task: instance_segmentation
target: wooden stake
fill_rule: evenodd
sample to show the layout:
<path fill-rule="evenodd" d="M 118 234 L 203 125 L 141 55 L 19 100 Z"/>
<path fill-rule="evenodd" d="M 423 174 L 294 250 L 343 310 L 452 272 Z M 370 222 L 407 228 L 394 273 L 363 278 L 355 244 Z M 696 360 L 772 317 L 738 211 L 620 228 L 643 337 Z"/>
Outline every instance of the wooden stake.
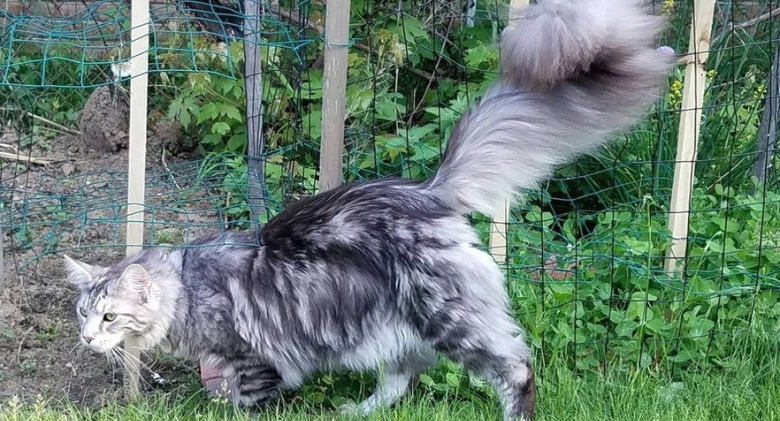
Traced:
<path fill-rule="evenodd" d="M 4 249 L 3 238 L 4 234 L 2 230 L 0 230 L 0 292 L 5 285 L 4 254 Z"/>
<path fill-rule="evenodd" d="M 509 217 L 510 207 L 510 203 L 504 203 L 501 209 L 497 210 L 493 218 L 493 222 L 491 225 L 491 231 L 489 241 L 489 248 L 492 255 L 498 264 L 503 264 L 507 263 L 507 224 Z M 511 0 L 508 21 L 508 26 L 515 26 L 518 22 L 518 18 L 520 10 L 529 4 L 529 0 Z"/>
<path fill-rule="evenodd" d="M 347 56 L 348 50 L 350 13 L 350 0 L 329 0 L 326 7 L 324 66 L 323 85 L 322 128 L 320 166 L 320 191 L 326 191 L 340 185 L 342 177 L 344 138 L 344 125 L 346 109 Z"/>
<path fill-rule="evenodd" d="M 761 116 L 757 138 L 757 156 L 754 166 L 753 173 L 761 183 L 763 185 L 766 181 L 768 173 L 772 166 L 774 153 L 778 136 L 778 122 L 780 119 L 780 42 L 778 42 L 775 52 L 774 61 L 766 84 L 767 88 L 767 94 L 764 105 L 764 109 Z M 751 193 L 756 194 L 756 189 L 754 186 Z"/>
<path fill-rule="evenodd" d="M 264 153 L 265 146 L 263 128 L 263 96 L 261 50 L 261 16 L 264 10 L 259 0 L 250 0 L 245 3 L 244 36 L 246 111 L 248 149 L 247 171 L 250 211 L 252 228 L 259 232 L 260 228 L 260 215 L 262 211 L 267 217 L 265 178 L 264 167 L 265 163 L 261 158 Z"/>
<path fill-rule="evenodd" d="M 672 236 L 673 242 L 666 255 L 665 270 L 670 274 L 678 273 L 682 268 L 681 263 L 686 253 L 689 216 L 698 140 L 703 110 L 703 99 L 705 87 L 706 67 L 710 46 L 715 0 L 695 0 L 689 47 L 689 51 L 684 82 L 675 169 L 669 219 L 669 226 Z"/>
<path fill-rule="evenodd" d="M 130 90 L 130 113 L 129 136 L 127 223 L 126 236 L 127 247 L 126 252 L 128 256 L 136 254 L 143 249 L 144 209 L 146 153 L 148 82 L 149 16 L 149 0 L 132 0 L 131 23 L 131 58 L 132 76 Z M 129 398 L 137 397 L 139 390 L 139 372 L 140 352 L 137 341 L 133 338 L 126 338 L 124 346 L 126 351 L 124 380 L 126 393 Z"/>

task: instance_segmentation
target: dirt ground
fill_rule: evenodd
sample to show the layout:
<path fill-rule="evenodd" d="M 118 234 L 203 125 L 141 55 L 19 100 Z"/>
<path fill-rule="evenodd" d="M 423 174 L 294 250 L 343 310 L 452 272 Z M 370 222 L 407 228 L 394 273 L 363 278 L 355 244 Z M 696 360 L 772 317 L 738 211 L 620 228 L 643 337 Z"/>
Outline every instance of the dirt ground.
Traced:
<path fill-rule="evenodd" d="M 94 264 L 111 264 L 124 256 L 124 247 L 115 245 L 125 239 L 117 209 L 126 199 L 127 143 L 123 125 L 111 123 L 122 114 L 106 112 L 104 105 L 89 104 L 99 112 L 81 119 L 82 136 L 64 135 L 52 138 L 33 148 L 31 155 L 53 161 L 48 165 L 17 165 L 3 160 L 0 172 L 0 191 L 6 227 L 3 231 L 4 255 L 4 279 L 0 285 L 0 403 L 14 395 L 30 402 L 39 395 L 56 400 L 66 398 L 74 402 L 91 405 L 108 396 L 120 398 L 122 386 L 122 369 L 111 364 L 108 359 L 79 345 L 75 306 L 78 291 L 65 280 L 60 250 Z M 147 200 L 152 204 L 163 205 L 171 200 L 170 194 L 187 183 L 185 174 L 177 173 L 178 182 L 167 172 L 159 169 L 189 161 L 194 156 L 181 153 L 181 134 L 176 123 L 161 121 L 150 129 L 147 166 L 159 182 L 147 189 Z M 173 210 L 167 209 L 149 213 L 146 217 L 159 223 L 158 234 L 168 229 L 177 235 L 156 235 L 157 242 L 176 242 L 182 239 L 181 231 L 174 223 L 194 225 L 218 221 L 219 216 L 210 210 L 208 200 L 193 200 Z M 170 385 L 191 383 L 197 374 L 194 365 L 169 359 L 148 357 L 143 360 Z M 23 221 L 32 227 L 25 236 L 39 241 L 28 247 L 18 247 L 20 230 L 13 226 Z M 13 135 L 6 130 L 0 143 L 13 144 Z M 154 384 L 150 370 L 143 371 L 147 387 Z M 85 124 L 89 126 L 99 125 L 102 130 L 84 129 Z M 101 141 L 111 142 L 106 148 L 99 147 Z M 189 234 L 198 235 L 198 229 L 193 229 Z M 163 147 L 168 159 L 162 159 Z"/>

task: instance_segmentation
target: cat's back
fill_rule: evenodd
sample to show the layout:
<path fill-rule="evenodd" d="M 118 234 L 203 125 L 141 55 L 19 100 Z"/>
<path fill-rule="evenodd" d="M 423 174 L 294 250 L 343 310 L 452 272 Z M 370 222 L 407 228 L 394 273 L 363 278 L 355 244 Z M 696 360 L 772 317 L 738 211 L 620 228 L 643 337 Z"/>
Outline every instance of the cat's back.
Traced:
<path fill-rule="evenodd" d="M 182 276 L 185 287 L 193 289 L 204 289 L 208 291 L 227 292 L 227 279 L 245 277 L 259 250 L 260 240 L 259 232 L 253 231 L 214 231 L 203 235 L 186 243 L 182 257 Z"/>
<path fill-rule="evenodd" d="M 270 254 L 277 250 L 288 255 L 306 255 L 313 259 L 324 253 L 332 253 L 349 249 L 381 249 L 385 251 L 404 250 L 417 246 L 437 246 L 472 240 L 471 232 L 466 233 L 462 230 L 467 224 L 466 220 L 440 201 L 425 192 L 416 181 L 400 179 L 384 179 L 366 183 L 346 185 L 297 202 L 269 222 L 261 232 L 261 240 Z"/>

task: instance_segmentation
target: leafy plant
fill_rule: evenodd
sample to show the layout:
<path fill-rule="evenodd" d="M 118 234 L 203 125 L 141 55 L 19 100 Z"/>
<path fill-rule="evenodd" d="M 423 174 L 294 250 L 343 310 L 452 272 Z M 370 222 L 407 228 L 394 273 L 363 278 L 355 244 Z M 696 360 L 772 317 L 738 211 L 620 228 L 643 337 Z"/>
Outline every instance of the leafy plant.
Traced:
<path fill-rule="evenodd" d="M 729 338 L 752 330 L 774 328 L 780 320 L 780 302 L 777 295 L 780 272 L 775 269 L 780 256 L 776 242 L 780 228 L 775 215 L 780 215 L 780 195 L 773 192 L 753 196 L 717 185 L 713 195 L 700 188 L 695 191 L 690 224 L 689 254 L 684 281 L 664 273 L 665 252 L 671 241 L 667 227 L 667 210 L 650 196 L 646 197 L 641 208 L 621 207 L 586 217 L 598 221 L 588 235 L 580 236 L 576 228 L 580 215 L 571 215 L 558 226 L 554 216 L 535 207 L 518 216 L 519 226 L 511 232 L 508 243 L 514 245 L 511 289 L 516 311 L 525 322 L 534 346 L 554 361 L 563 360 L 581 369 L 595 369 L 614 361 L 633 361 L 639 369 L 662 364 L 699 364 L 718 361 L 729 349 Z"/>

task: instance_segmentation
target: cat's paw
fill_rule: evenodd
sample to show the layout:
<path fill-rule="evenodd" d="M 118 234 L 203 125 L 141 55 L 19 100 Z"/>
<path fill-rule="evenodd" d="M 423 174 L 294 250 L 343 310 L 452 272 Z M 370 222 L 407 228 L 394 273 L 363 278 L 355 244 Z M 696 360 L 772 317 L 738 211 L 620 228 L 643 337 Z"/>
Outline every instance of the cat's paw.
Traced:
<path fill-rule="evenodd" d="M 370 411 L 367 411 L 363 405 L 356 403 L 350 401 L 338 406 L 337 410 L 340 415 L 350 416 L 361 417 L 367 416 Z"/>
<path fill-rule="evenodd" d="M 228 383 L 226 379 L 221 377 L 211 378 L 203 381 L 203 385 L 210 398 L 217 399 L 230 399 L 232 394 L 229 389 Z"/>
<path fill-rule="evenodd" d="M 258 421 L 263 419 L 267 416 L 267 412 L 265 412 L 259 408 L 245 408 L 247 415 L 250 420 L 258 420 Z"/>

